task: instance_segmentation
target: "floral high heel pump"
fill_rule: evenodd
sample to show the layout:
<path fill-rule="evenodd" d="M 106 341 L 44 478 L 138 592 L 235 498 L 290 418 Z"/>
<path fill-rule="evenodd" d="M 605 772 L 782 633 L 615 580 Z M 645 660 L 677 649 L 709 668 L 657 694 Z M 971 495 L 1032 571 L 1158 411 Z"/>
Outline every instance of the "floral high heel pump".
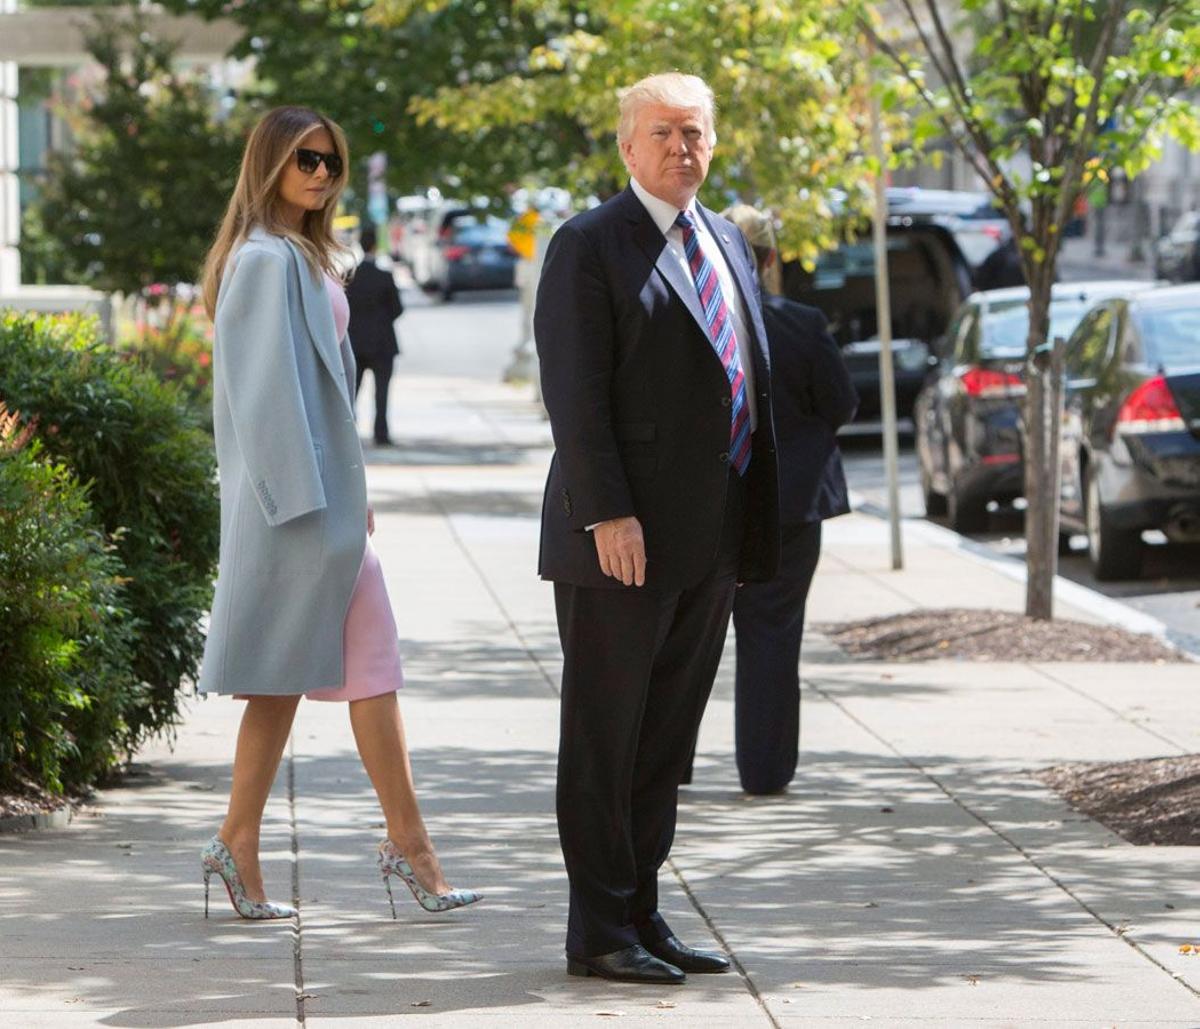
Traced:
<path fill-rule="evenodd" d="M 386 839 L 380 844 L 378 862 L 388 895 L 393 918 L 397 918 L 390 876 L 397 875 L 404 881 L 421 907 L 428 911 L 438 913 L 465 906 L 479 901 L 483 895 L 477 891 L 465 889 L 455 889 L 443 894 L 435 894 L 428 891 L 417 881 L 411 865 L 390 840 Z"/>
<path fill-rule="evenodd" d="M 205 890 L 205 918 L 208 918 L 210 877 L 215 874 L 224 882 L 231 902 L 235 910 L 242 918 L 256 920 L 290 918 L 298 914 L 293 906 L 268 901 L 258 902 L 249 899 L 231 853 L 218 836 L 214 836 L 201 852 L 201 859 Z"/>

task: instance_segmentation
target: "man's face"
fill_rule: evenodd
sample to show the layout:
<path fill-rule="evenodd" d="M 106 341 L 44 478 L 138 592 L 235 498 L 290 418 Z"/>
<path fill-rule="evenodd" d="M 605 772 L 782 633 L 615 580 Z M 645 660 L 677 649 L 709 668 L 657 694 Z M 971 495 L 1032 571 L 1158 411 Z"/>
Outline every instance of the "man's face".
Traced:
<path fill-rule="evenodd" d="M 649 103 L 638 112 L 630 137 L 621 143 L 621 153 L 630 174 L 653 195 L 683 210 L 696 193 L 706 177 L 712 153 L 702 113 L 699 108 L 681 108 Z"/>

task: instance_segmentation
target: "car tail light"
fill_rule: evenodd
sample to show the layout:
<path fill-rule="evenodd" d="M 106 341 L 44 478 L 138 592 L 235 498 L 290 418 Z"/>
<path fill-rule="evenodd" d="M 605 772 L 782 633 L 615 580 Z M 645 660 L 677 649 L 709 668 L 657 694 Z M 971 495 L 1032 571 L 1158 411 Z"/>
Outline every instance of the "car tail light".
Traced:
<path fill-rule="evenodd" d="M 1133 390 L 1119 409 L 1115 425 L 1117 431 L 1124 433 L 1169 432 L 1183 431 L 1186 427 L 1178 407 L 1164 377 L 1158 376 L 1147 380 Z"/>
<path fill-rule="evenodd" d="M 446 260 L 453 262 L 457 262 L 467 254 L 469 248 L 463 245 L 453 245 L 446 248 L 445 253 Z"/>
<path fill-rule="evenodd" d="M 992 225 L 985 225 L 982 229 L 983 233 L 997 242 L 1000 242 L 1003 235 L 1002 231 L 998 226 Z"/>
<path fill-rule="evenodd" d="M 1021 377 L 1017 374 L 988 368 L 970 367 L 958 375 L 964 390 L 968 396 L 981 398 L 1019 395 L 1024 393 L 1025 388 Z"/>

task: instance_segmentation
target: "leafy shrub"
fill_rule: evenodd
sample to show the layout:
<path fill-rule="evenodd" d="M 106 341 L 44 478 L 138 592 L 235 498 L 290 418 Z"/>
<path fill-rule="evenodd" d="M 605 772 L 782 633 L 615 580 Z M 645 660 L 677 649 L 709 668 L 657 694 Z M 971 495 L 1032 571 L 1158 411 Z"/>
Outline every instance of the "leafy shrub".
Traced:
<path fill-rule="evenodd" d="M 176 384 L 199 423 L 211 433 L 212 403 L 212 326 L 200 305 L 188 305 L 174 297 L 166 297 L 153 313 L 159 317 L 139 321 L 131 333 L 122 336 L 119 346 L 162 380 Z M 165 318 L 160 314 L 163 307 L 169 308 Z"/>
<path fill-rule="evenodd" d="M 19 432 L 16 417 L 0 406 L 0 787 L 15 788 L 29 781 L 57 792 L 90 783 L 118 759 L 129 730 L 122 715 L 136 691 L 132 670 L 132 625 L 121 603 L 117 559 L 108 549 L 87 503 L 86 492 L 64 464 L 43 460 L 39 441 L 30 439 L 32 425 Z"/>
<path fill-rule="evenodd" d="M 179 687 L 196 673 L 204 644 L 199 620 L 210 604 L 219 532 L 219 512 L 212 441 L 196 424 L 178 390 L 102 343 L 95 322 L 77 317 L 47 317 L 0 313 L 0 399 L 29 419 L 36 419 L 46 454 L 68 466 L 89 488 L 88 500 L 103 531 L 112 537 L 124 580 L 123 597 L 132 617 L 133 674 L 139 686 L 124 713 L 127 746 L 175 723 Z"/>

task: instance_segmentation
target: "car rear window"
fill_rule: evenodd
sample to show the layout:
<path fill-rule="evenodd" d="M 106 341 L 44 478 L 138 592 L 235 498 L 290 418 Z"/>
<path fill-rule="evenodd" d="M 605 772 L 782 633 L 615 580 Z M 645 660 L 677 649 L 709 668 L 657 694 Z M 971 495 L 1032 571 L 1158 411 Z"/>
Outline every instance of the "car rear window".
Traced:
<path fill-rule="evenodd" d="M 981 348 L 983 356 L 991 358 L 1023 357 L 1026 353 L 1028 330 L 1028 309 L 1026 300 L 1013 300 L 989 306 Z M 1050 340 L 1060 335 L 1065 339 L 1069 337 L 1080 320 L 1091 305 L 1090 301 L 1071 299 L 1052 302 L 1050 310 Z"/>
<path fill-rule="evenodd" d="M 507 242 L 506 228 L 502 225 L 490 224 L 485 225 L 465 223 L 455 224 L 454 239 L 456 243 L 467 245 L 499 245 Z"/>
<path fill-rule="evenodd" d="M 1174 305 L 1143 308 L 1135 316 L 1140 331 L 1147 344 L 1149 361 L 1169 373 L 1200 368 L 1200 295 L 1193 299 Z"/>

